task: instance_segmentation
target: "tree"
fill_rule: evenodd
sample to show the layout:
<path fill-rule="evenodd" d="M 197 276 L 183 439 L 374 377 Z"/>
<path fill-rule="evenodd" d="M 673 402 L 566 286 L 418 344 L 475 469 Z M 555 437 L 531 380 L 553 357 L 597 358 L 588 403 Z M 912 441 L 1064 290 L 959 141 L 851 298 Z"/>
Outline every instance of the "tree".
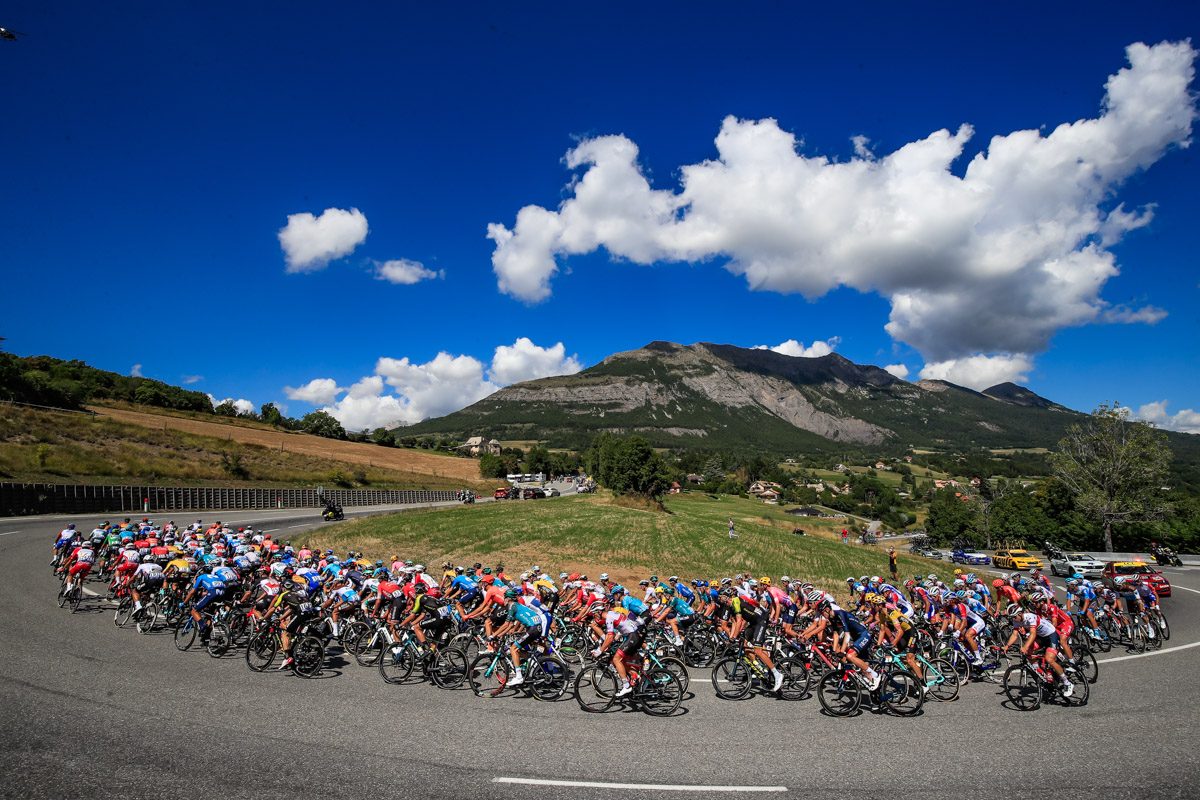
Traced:
<path fill-rule="evenodd" d="M 266 403 L 260 407 L 260 414 L 263 421 L 270 424 L 274 427 L 278 427 L 283 421 L 283 415 L 273 403 Z"/>
<path fill-rule="evenodd" d="M 1115 523 L 1124 525 L 1161 519 L 1169 507 L 1161 498 L 1160 491 L 1169 466 L 1171 455 L 1166 436 L 1148 423 L 1130 420 L 1126 409 L 1115 403 L 1098 407 L 1084 423 L 1071 425 L 1050 459 L 1055 474 L 1074 496 L 1076 508 L 1102 527 L 1105 552 L 1113 552 L 1112 530 Z"/>
<path fill-rule="evenodd" d="M 488 453 L 485 453 L 480 456 L 479 463 L 479 471 L 482 478 L 505 478 L 508 473 L 505 463 L 500 456 Z"/>
<path fill-rule="evenodd" d="M 305 415 L 301 421 L 303 430 L 307 433 L 328 438 L 345 439 L 346 435 L 342 425 L 333 417 L 325 411 L 318 410 Z"/>
<path fill-rule="evenodd" d="M 965 501 L 950 488 L 936 491 L 931 502 L 927 526 L 927 531 L 936 544 L 947 544 L 963 538 L 971 538 L 976 528 L 979 509 L 974 501 Z"/>
<path fill-rule="evenodd" d="M 215 407 L 214 411 L 216 415 L 228 417 L 235 417 L 238 415 L 238 411 L 232 400 L 228 400 Z"/>

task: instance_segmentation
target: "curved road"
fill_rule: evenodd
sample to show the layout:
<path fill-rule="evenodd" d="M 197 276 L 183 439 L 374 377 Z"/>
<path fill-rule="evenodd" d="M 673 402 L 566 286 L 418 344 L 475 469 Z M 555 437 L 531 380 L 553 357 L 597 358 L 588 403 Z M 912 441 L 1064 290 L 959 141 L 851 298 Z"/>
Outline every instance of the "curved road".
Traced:
<path fill-rule="evenodd" d="M 695 671 L 686 713 L 665 721 L 634 712 L 585 715 L 569 697 L 554 705 L 508 695 L 489 701 L 424 685 L 386 686 L 375 671 L 340 661 L 311 682 L 282 673 L 251 674 L 240 654 L 215 661 L 202 652 L 177 652 L 168 635 L 143 635 L 113 627 L 110 606 L 90 597 L 74 616 L 53 603 L 57 583 L 48 568 L 50 542 L 68 520 L 90 527 L 97 517 L 0 519 L 0 763 L 3 797 L 178 797 L 269 798 L 295 795 L 518 798 L 756 796 L 761 792 L 809 797 L 1074 797 L 1093 792 L 1108 798 L 1190 797 L 1196 793 L 1195 713 L 1200 707 L 1200 685 L 1192 678 L 1200 661 L 1200 637 L 1200 569 L 1168 570 L 1176 594 L 1163 602 L 1174 635 L 1164 651 L 1135 659 L 1118 650 L 1106 655 L 1086 708 L 1045 707 L 1031 714 L 1008 710 L 997 687 L 972 683 L 953 704 L 928 703 L 920 718 L 900 719 L 869 713 L 850 719 L 825 718 L 815 698 L 792 703 L 756 696 L 735 703 L 717 700 L 703 671 Z M 287 532 L 320 526 L 314 512 L 222 512 L 224 521 Z M 548 779 L 609 786 L 521 783 Z"/>

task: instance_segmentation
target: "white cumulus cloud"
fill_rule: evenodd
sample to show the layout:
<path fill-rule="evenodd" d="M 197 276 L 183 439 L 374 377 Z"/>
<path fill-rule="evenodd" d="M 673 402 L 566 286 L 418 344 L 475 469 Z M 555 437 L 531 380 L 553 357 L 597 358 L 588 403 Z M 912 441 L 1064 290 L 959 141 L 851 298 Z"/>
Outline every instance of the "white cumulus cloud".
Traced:
<path fill-rule="evenodd" d="M 429 417 L 442 416 L 473 404 L 508 384 L 531 379 L 578 372 L 583 366 L 575 355 L 568 356 L 562 342 L 544 348 L 521 336 L 513 344 L 496 346 L 490 365 L 468 355 L 454 355 L 442 352 L 428 362 L 416 363 L 407 358 L 378 358 L 373 375 L 364 377 L 348 389 L 339 387 L 333 378 L 317 378 L 298 388 L 284 387 L 288 398 L 321 406 L 349 430 L 380 427 L 395 422 L 413 423 Z"/>
<path fill-rule="evenodd" d="M 445 277 L 444 270 L 431 270 L 427 268 L 420 262 L 404 259 L 376 262 L 376 279 L 385 280 L 393 284 L 402 285 L 411 285 L 427 279 L 441 279 Z"/>
<path fill-rule="evenodd" d="M 1125 49 L 1129 66 L 1109 77 L 1098 116 L 1061 124 L 1048 133 L 1029 129 L 994 136 L 958 177 L 951 170 L 975 132 L 970 125 L 935 132 L 883 156 L 871 152 L 864 137 L 854 139 L 854 155 L 845 161 L 802 154 L 803 144 L 771 119 L 722 121 L 714 159 L 680 167 L 680 190 L 653 189 L 642 170 L 635 143 L 620 134 L 587 139 L 566 154 L 565 166 L 579 172 L 556 211 L 532 205 L 519 209 L 513 229 L 495 222 L 488 227 L 499 290 L 531 304 L 549 297 L 560 259 L 605 248 L 612 257 L 642 264 L 723 259 L 727 270 L 745 277 L 750 289 L 802 294 L 811 299 L 843 286 L 883 295 L 892 303 L 887 333 L 917 349 L 932 365 L 955 363 L 959 371 L 973 372 L 986 362 L 962 361 L 981 354 L 1001 354 L 994 366 L 1009 363 L 1006 378 L 1019 374 L 1029 355 L 1044 350 L 1057 329 L 1097 322 L 1155 322 L 1162 309 L 1111 307 L 1100 295 L 1107 281 L 1120 272 L 1110 246 L 1152 219 L 1150 208 L 1127 210 L 1113 201 L 1123 181 L 1154 164 L 1171 148 L 1188 147 L 1197 105 L 1189 89 L 1197 53 L 1188 42 L 1151 45 L 1137 43 Z"/>
<path fill-rule="evenodd" d="M 134 364 L 131 368 L 130 372 L 130 376 L 135 377 L 143 377 L 142 372 L 142 364 Z"/>
<path fill-rule="evenodd" d="M 225 403 L 232 403 L 239 414 L 245 414 L 256 413 L 258 408 L 254 403 L 246 399 L 234 399 L 230 397 L 222 399 L 217 399 L 214 395 L 207 393 L 206 394 L 214 408 Z"/>
<path fill-rule="evenodd" d="M 942 380 L 976 390 L 983 390 L 1000 383 L 1008 382 L 1023 383 L 1027 381 L 1027 374 L 1033 367 L 1032 357 L 1024 354 L 1002 354 L 993 356 L 979 355 L 925 364 L 920 373 L 920 378 Z"/>
<path fill-rule="evenodd" d="M 909 374 L 909 369 L 906 365 L 902 364 L 893 364 L 882 367 L 885 371 L 902 380 L 905 380 Z"/>
<path fill-rule="evenodd" d="M 840 341 L 840 337 L 834 337 L 824 341 L 815 341 L 806 348 L 803 343 L 794 339 L 790 339 L 778 345 L 771 347 L 764 345 L 756 345 L 751 349 L 767 349 L 780 354 L 796 357 L 813 358 L 828 355 L 833 352 Z"/>
<path fill-rule="evenodd" d="M 1200 413 L 1190 408 L 1182 410 L 1173 415 L 1167 412 L 1168 399 L 1140 406 L 1133 416 L 1138 419 L 1153 423 L 1158 426 L 1165 429 L 1187 433 L 1200 434 Z"/>
<path fill-rule="evenodd" d="M 566 356 L 564 343 L 560 342 L 551 347 L 543 348 L 536 345 L 527 337 L 520 337 L 510 346 L 503 345 L 496 348 L 489 373 L 491 380 L 502 385 L 556 375 L 574 374 L 584 368 L 576 356 Z"/>
<path fill-rule="evenodd" d="M 329 207 L 319 217 L 307 212 L 289 215 L 287 223 L 279 232 L 278 236 L 287 264 L 287 272 L 292 273 L 317 271 L 325 267 L 331 260 L 348 256 L 368 235 L 368 224 L 365 215 L 355 207 L 347 210 Z"/>
<path fill-rule="evenodd" d="M 299 387 L 294 388 L 290 386 L 283 387 L 285 394 L 289 399 L 302 401 L 314 405 L 321 405 L 332 403 L 336 397 L 347 389 L 339 387 L 334 379 L 324 378 L 314 379 Z"/>

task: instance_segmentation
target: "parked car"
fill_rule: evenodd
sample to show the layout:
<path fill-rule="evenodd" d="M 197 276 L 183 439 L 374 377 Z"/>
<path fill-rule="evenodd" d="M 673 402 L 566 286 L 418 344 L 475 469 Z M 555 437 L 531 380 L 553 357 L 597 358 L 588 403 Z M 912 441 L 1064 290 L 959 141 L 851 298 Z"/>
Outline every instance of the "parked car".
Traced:
<path fill-rule="evenodd" d="M 1171 596 L 1171 586 L 1169 582 L 1159 571 L 1154 569 L 1144 562 L 1107 562 L 1102 572 L 1103 583 L 1111 588 L 1114 584 L 1112 579 L 1119 576 L 1136 578 L 1148 582 L 1159 597 Z"/>
<path fill-rule="evenodd" d="M 494 499 L 508 499 L 510 490 L 509 487 L 503 487 L 495 489 L 493 496 Z"/>
<path fill-rule="evenodd" d="M 1010 569 L 1019 571 L 1029 569 L 1040 569 L 1044 567 L 1043 562 L 1022 549 L 1012 549 L 1008 550 L 997 550 L 993 558 L 994 567 L 1005 569 Z"/>
<path fill-rule="evenodd" d="M 957 548 L 951 552 L 950 559 L 953 563 L 957 563 L 971 565 L 989 565 L 991 560 L 987 555 L 973 548 Z"/>
<path fill-rule="evenodd" d="M 939 560 L 943 559 L 943 554 L 937 549 L 928 546 L 919 548 L 918 553 L 924 557 Z"/>
<path fill-rule="evenodd" d="M 546 492 L 539 488 L 526 488 L 523 492 L 523 499 L 528 500 L 546 498 Z"/>
<path fill-rule="evenodd" d="M 552 487 L 550 487 L 545 490 L 545 495 L 548 497 L 557 497 L 561 495 L 560 491 Z"/>
<path fill-rule="evenodd" d="M 1086 578 L 1101 578 L 1104 567 L 1104 563 L 1087 554 L 1081 553 L 1060 553 L 1050 558 L 1051 574 L 1067 577 L 1077 573 Z"/>

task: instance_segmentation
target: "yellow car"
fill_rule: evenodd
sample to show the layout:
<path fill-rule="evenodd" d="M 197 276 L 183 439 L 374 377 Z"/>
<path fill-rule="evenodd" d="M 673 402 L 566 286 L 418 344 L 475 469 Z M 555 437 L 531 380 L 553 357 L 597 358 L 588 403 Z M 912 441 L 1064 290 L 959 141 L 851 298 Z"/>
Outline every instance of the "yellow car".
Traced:
<path fill-rule="evenodd" d="M 1041 560 L 1031 555 L 1025 550 L 998 550 L 993 557 L 993 565 L 998 568 L 1018 570 L 1037 569 L 1044 568 Z"/>

